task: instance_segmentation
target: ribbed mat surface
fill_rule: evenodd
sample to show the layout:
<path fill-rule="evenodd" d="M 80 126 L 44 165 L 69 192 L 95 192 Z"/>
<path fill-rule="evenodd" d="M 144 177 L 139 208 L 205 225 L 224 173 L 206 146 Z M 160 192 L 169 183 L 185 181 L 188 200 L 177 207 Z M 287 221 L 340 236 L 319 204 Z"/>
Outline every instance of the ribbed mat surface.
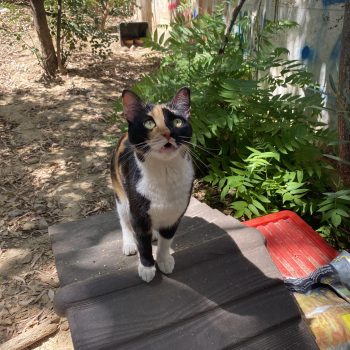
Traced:
<path fill-rule="evenodd" d="M 326 241 L 295 213 L 286 210 L 273 214 L 271 214 L 244 222 L 246 226 L 257 228 L 265 237 L 267 242 L 266 246 L 273 260 L 283 277 L 305 277 L 314 271 L 319 267 L 327 264 L 339 254 L 336 250 L 326 243 Z"/>

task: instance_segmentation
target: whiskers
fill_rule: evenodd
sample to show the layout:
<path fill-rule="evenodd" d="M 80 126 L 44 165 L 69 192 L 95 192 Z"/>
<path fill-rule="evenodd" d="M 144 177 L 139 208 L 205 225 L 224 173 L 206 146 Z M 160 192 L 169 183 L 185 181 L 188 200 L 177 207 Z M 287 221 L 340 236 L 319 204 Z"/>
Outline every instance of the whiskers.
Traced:
<path fill-rule="evenodd" d="M 182 142 L 193 147 L 193 148 L 197 148 L 209 154 L 214 157 L 218 156 L 217 155 L 209 151 L 210 150 L 214 151 L 218 151 L 220 150 L 216 148 L 212 148 L 204 147 L 198 144 L 194 144 L 194 143 L 189 141 L 187 137 L 183 137 L 181 136 L 179 137 L 183 139 Z"/>
<path fill-rule="evenodd" d="M 198 169 L 199 167 L 197 162 L 198 162 L 203 166 L 206 168 L 209 168 L 209 165 L 205 164 L 200 158 L 200 156 L 196 152 L 196 148 L 209 154 L 213 157 L 216 157 L 217 155 L 211 152 L 206 148 L 197 144 L 195 144 L 187 140 L 184 140 L 185 137 L 179 137 L 183 138 L 182 143 L 187 146 L 187 149 L 190 154 L 192 157 L 193 161 Z M 213 150 L 219 150 L 217 149 L 210 149 Z"/>
<path fill-rule="evenodd" d="M 142 151 L 146 151 L 149 146 L 147 142 L 142 142 L 132 146 L 128 149 L 119 157 L 118 162 L 120 164 L 123 166 L 129 159 L 130 161 L 130 157 L 136 150 L 137 149 Z"/>

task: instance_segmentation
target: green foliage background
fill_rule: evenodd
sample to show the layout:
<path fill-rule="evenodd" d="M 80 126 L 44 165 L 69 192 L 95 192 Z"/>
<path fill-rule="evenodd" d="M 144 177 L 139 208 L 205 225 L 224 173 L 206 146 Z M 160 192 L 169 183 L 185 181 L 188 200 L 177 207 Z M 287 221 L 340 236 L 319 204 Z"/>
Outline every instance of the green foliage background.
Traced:
<path fill-rule="evenodd" d="M 194 160 L 199 169 L 199 174 L 210 184 L 217 187 L 222 201 L 234 209 L 234 217 L 250 218 L 285 209 L 291 210 L 298 213 L 309 221 L 336 247 L 349 246 L 350 190 L 343 189 L 340 179 L 331 161 L 323 156 L 324 152 L 335 152 L 336 134 L 318 120 L 323 106 L 321 91 L 300 62 L 288 60 L 288 50 L 273 46 L 271 42 L 273 36 L 297 24 L 287 21 L 267 22 L 262 29 L 253 27 L 249 17 L 240 18 L 235 33 L 231 35 L 228 47 L 223 55 L 217 55 L 226 28 L 220 10 L 212 16 L 207 15 L 187 21 L 180 13 L 169 29 L 170 36 L 166 39 L 156 31 L 152 40 L 148 43 L 150 47 L 163 53 L 164 58 L 159 69 L 134 87 L 135 92 L 147 100 L 154 102 L 170 100 L 176 90 L 182 86 L 189 86 L 192 94 L 191 118 L 194 130 L 193 145 Z M 288 88 L 296 93 L 279 92 Z M 279 74 L 271 75 L 272 69 Z"/>
<path fill-rule="evenodd" d="M 109 15 L 121 17 L 130 16 L 131 0 L 62 0 L 62 24 L 61 37 L 62 55 L 61 59 L 64 66 L 74 51 L 78 51 L 89 44 L 93 54 L 98 56 L 104 59 L 110 52 L 110 43 L 117 38 L 111 36 L 106 29 L 101 27 L 102 21 L 102 14 L 105 7 L 108 7 Z M 49 16 L 48 16 L 50 28 L 52 35 L 56 38 L 58 5 L 56 0 L 45 0 L 45 7 Z"/>

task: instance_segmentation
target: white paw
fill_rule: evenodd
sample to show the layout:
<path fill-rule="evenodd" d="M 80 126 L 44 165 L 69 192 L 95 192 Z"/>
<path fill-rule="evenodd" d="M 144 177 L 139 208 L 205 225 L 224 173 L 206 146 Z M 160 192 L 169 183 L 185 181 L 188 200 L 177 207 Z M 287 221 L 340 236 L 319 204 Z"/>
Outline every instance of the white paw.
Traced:
<path fill-rule="evenodd" d="M 170 254 L 166 256 L 167 257 L 157 259 L 157 264 L 159 268 L 163 273 L 168 274 L 172 273 L 175 265 L 175 261 L 173 257 Z"/>
<path fill-rule="evenodd" d="M 131 255 L 135 255 L 137 252 L 137 247 L 135 243 L 123 243 L 123 254 L 128 256 Z"/>
<path fill-rule="evenodd" d="M 140 263 L 138 267 L 138 273 L 141 279 L 145 281 L 146 282 L 150 282 L 154 277 L 156 272 L 156 268 L 155 266 L 147 267 L 144 266 Z"/>

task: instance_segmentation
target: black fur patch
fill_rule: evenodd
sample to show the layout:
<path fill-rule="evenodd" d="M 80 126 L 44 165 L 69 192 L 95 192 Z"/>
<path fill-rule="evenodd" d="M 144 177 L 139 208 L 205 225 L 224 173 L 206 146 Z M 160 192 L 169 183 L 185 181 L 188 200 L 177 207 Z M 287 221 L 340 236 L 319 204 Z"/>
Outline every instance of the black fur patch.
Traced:
<path fill-rule="evenodd" d="M 137 237 L 137 245 L 139 253 L 140 259 L 142 265 L 148 267 L 154 266 L 155 262 L 152 253 L 152 235 L 146 235 L 142 234 Z"/>
<path fill-rule="evenodd" d="M 171 227 L 163 228 L 159 229 L 159 233 L 162 237 L 166 239 L 170 239 L 174 237 L 176 231 L 180 221 L 182 217 L 182 215 L 181 215 L 177 222 L 173 225 Z"/>
<path fill-rule="evenodd" d="M 125 151 L 119 156 L 119 161 L 123 162 L 122 165 L 123 178 L 125 179 L 123 185 L 126 191 L 129 202 L 131 218 L 131 224 L 135 233 L 135 237 L 137 244 L 141 262 L 145 266 L 154 266 L 154 260 L 152 254 L 152 233 L 151 229 L 152 225 L 150 216 L 148 215 L 148 211 L 150 208 L 150 201 L 138 192 L 136 189 L 137 184 L 141 178 L 141 174 L 136 162 L 135 154 L 131 145 L 127 141 Z"/>
<path fill-rule="evenodd" d="M 150 118 L 148 115 L 149 111 L 153 108 L 153 105 L 148 104 L 144 109 L 140 110 L 137 112 L 137 116 L 135 117 L 133 122 L 128 122 L 128 138 L 131 144 L 136 145 L 137 148 L 146 152 L 149 148 L 148 146 L 144 147 L 139 145 L 139 144 L 149 140 L 149 130 L 146 129 L 143 124 L 146 120 Z"/>
<path fill-rule="evenodd" d="M 192 128 L 190 124 L 186 118 L 185 118 L 180 114 L 176 114 L 166 108 L 162 109 L 165 121 L 166 126 L 169 128 L 171 136 L 175 139 L 176 143 L 179 145 L 184 143 L 184 141 L 190 141 L 192 134 Z M 174 119 L 177 119 L 175 118 L 179 118 L 183 121 L 183 125 L 179 128 L 175 127 L 173 123 Z"/>

